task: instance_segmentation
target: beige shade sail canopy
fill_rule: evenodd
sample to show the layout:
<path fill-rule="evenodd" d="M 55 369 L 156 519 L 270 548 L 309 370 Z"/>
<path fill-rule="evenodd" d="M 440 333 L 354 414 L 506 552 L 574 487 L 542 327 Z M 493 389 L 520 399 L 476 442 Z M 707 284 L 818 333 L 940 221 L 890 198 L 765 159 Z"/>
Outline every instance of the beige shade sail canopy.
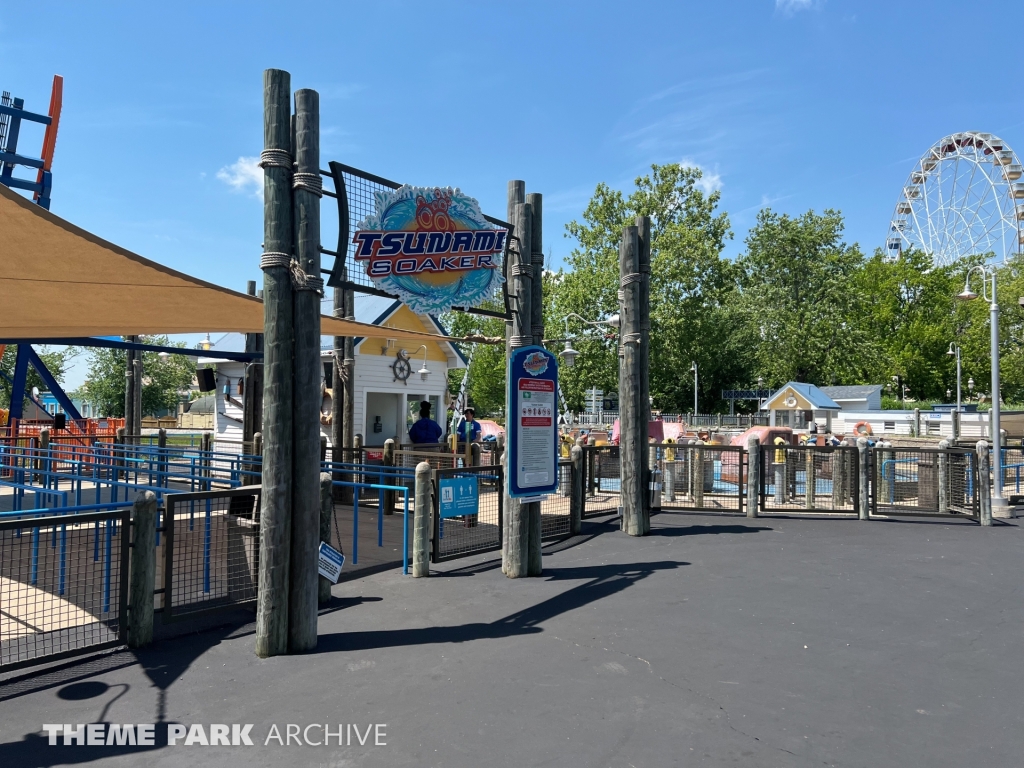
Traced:
<path fill-rule="evenodd" d="M 137 255 L 73 225 L 0 184 L 0 340 L 36 340 L 85 337 L 222 332 L 262 333 L 264 326 L 264 309 L 262 300 L 190 277 Z M 321 316 L 321 334 L 331 336 L 366 336 L 380 331 L 374 325 Z M 441 339 L 446 337 L 430 333 L 388 328 L 388 337 L 411 340 Z"/>

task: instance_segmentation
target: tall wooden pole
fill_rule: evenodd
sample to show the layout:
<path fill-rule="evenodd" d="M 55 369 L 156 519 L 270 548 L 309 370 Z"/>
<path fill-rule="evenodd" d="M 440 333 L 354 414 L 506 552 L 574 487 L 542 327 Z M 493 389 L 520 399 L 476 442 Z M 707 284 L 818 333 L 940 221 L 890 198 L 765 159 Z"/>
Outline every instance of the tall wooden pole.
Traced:
<path fill-rule="evenodd" d="M 260 263 L 264 273 L 264 455 L 262 475 L 262 505 L 256 633 L 255 647 L 257 655 L 265 657 L 286 653 L 288 646 L 289 573 L 291 544 L 293 377 L 293 299 L 290 264 L 293 249 L 292 156 L 290 116 L 290 74 L 272 69 L 264 72 L 264 150 L 261 160 L 264 170 L 264 255 Z"/>
<path fill-rule="evenodd" d="M 650 456 L 651 452 L 647 449 L 649 431 L 648 426 L 651 419 L 651 404 L 649 380 L 650 358 L 650 284 L 651 262 L 651 219 L 646 216 L 637 216 L 635 222 L 638 232 L 638 271 L 641 276 L 640 288 L 639 323 L 641 336 L 638 351 L 639 391 L 638 396 L 638 424 L 642 463 L 640 476 L 642 489 L 642 511 L 641 516 L 642 530 L 645 535 L 650 532 L 651 492 L 647 489 L 652 486 L 653 480 Z"/>
<path fill-rule="evenodd" d="M 251 361 L 246 364 L 243 380 L 244 381 L 243 404 L 243 452 L 250 454 L 254 453 L 254 435 L 262 430 L 263 384 L 263 361 Z M 247 353 L 262 354 L 264 345 L 263 334 L 247 333 L 245 337 L 245 349 Z M 256 281 L 247 281 L 247 293 L 252 296 L 256 295 Z"/>
<path fill-rule="evenodd" d="M 527 199 L 531 216 L 531 230 L 530 245 L 532 274 L 531 295 L 531 328 L 533 345 L 542 345 L 544 334 L 543 301 L 543 274 L 544 268 L 542 247 L 543 243 L 542 228 L 543 199 L 541 193 L 529 193 Z M 528 506 L 529 534 L 527 576 L 542 576 L 543 564 L 541 543 L 542 533 L 542 502 L 530 502 Z M 557 401 L 554 407 L 557 415 L 558 405 Z"/>
<path fill-rule="evenodd" d="M 292 528 L 290 565 L 289 652 L 302 652 L 315 648 L 317 640 L 318 582 L 317 552 L 320 541 L 320 437 L 319 425 L 321 369 L 320 356 L 320 304 L 323 282 L 320 276 L 320 202 L 319 97 L 315 90 L 303 89 L 295 92 L 295 146 L 296 168 L 293 185 L 295 240 L 295 252 L 299 267 L 304 274 L 295 291 L 293 311 L 294 337 L 294 393 L 292 425 L 294 445 L 292 477 Z"/>
<path fill-rule="evenodd" d="M 513 320 L 506 320 L 506 359 L 510 357 L 512 337 L 517 333 L 515 317 L 517 309 L 516 299 L 518 282 L 513 273 L 513 268 L 518 262 L 516 254 L 518 246 L 509 248 L 509 256 L 508 273 L 510 282 L 509 289 L 513 310 Z M 519 503 L 506 496 L 504 503 L 502 542 L 502 571 L 508 575 L 513 512 L 518 513 Z M 516 207 L 524 203 L 526 198 L 525 181 L 519 180 L 508 181 L 506 221 L 515 227 Z M 506 422 L 511 423 L 513 402 L 506 402 Z M 508 452 L 504 451 L 502 456 L 506 473 L 509 469 Z"/>
<path fill-rule="evenodd" d="M 515 205 L 513 221 L 518 246 L 510 271 L 514 296 L 512 331 L 509 341 L 510 350 L 532 345 L 532 289 L 531 282 L 533 271 L 530 261 L 532 225 L 532 207 L 527 203 Z M 508 549 L 508 559 L 505 572 L 508 577 L 517 578 L 530 575 L 530 556 L 531 504 L 508 498 L 505 508 L 510 519 Z M 509 402 L 506 409 L 510 424 L 518 416 L 514 411 L 514 402 Z M 537 527 L 539 527 L 539 505 L 537 515 Z"/>
<path fill-rule="evenodd" d="M 620 281 L 622 301 L 619 359 L 620 421 L 620 496 L 622 507 L 621 528 L 631 536 L 644 536 L 644 499 L 646 495 L 643 472 L 646 450 L 646 421 L 641 425 L 644 412 L 640 405 L 640 365 L 642 332 L 641 327 L 641 291 L 642 277 L 639 271 L 639 234 L 637 226 L 629 226 L 624 229 L 620 246 Z"/>
<path fill-rule="evenodd" d="M 126 366 L 125 369 L 125 376 L 126 382 L 124 412 L 125 422 L 125 431 L 128 436 L 136 434 L 136 430 L 133 425 L 134 417 L 134 391 L 135 383 L 134 368 L 135 350 L 128 348 L 125 353 Z M 130 335 L 124 338 L 129 343 L 134 342 L 136 336 Z M 131 442 L 131 438 L 129 437 L 126 442 Z"/>

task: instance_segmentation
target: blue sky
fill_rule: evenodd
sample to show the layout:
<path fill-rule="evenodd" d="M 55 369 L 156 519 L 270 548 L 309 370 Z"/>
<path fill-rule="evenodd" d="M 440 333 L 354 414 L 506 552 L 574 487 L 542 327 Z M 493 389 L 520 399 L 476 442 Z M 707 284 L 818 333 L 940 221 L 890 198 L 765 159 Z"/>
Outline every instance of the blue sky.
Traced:
<path fill-rule="evenodd" d="M 545 193 L 545 247 L 557 263 L 572 249 L 563 225 L 579 215 L 598 181 L 625 188 L 652 163 L 685 162 L 702 167 L 708 188 L 719 188 L 736 236 L 726 252 L 736 256 L 761 206 L 794 214 L 831 207 L 846 214 L 848 238 L 868 250 L 882 244 L 897 195 L 913 164 L 935 140 L 953 131 L 979 130 L 997 133 L 1019 152 L 1024 148 L 1024 106 L 1018 97 L 1024 2 L 749 0 L 606 3 L 522 2 L 223 3 L 3 3 L 0 15 L 0 87 L 26 99 L 28 108 L 46 111 L 52 74 L 65 77 L 64 109 L 55 157 L 53 212 L 138 253 L 205 279 L 238 289 L 258 274 L 263 211 L 248 159 L 258 154 L 262 143 L 261 72 L 270 65 L 291 71 L 293 88 L 312 87 L 321 93 L 323 155 L 404 182 L 458 186 L 479 199 L 485 211 L 503 215 L 507 179 L 526 179 L 528 190 Z M 42 135 L 28 131 L 21 148 L 37 152 Z M 324 228 L 327 248 L 337 236 Z M 77 370 L 67 384 L 81 383 Z"/>

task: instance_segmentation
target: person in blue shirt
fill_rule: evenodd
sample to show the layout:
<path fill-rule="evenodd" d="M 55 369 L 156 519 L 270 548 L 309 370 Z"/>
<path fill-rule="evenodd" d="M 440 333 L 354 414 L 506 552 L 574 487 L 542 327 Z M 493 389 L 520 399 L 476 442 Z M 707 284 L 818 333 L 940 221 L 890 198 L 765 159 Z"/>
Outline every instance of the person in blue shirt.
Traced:
<path fill-rule="evenodd" d="M 434 421 L 430 417 L 430 411 L 431 407 L 429 401 L 421 401 L 419 413 L 420 417 L 409 430 L 408 434 L 410 439 L 413 444 L 425 444 L 436 445 L 443 433 L 442 428 Z"/>
<path fill-rule="evenodd" d="M 466 442 L 468 434 L 468 442 L 475 442 L 479 440 L 481 432 L 481 426 L 475 419 L 475 410 L 471 407 L 465 409 L 463 417 L 458 426 L 456 432 L 459 442 Z"/>

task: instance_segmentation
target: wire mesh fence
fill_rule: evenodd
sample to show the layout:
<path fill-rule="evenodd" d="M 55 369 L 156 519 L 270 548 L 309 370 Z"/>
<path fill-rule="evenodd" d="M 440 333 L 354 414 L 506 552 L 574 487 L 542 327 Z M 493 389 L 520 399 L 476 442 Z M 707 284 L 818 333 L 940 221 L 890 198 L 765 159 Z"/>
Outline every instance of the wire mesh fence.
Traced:
<path fill-rule="evenodd" d="M 0 523 L 0 670 L 4 671 L 123 644 L 125 632 L 130 523 L 130 509 L 124 508 L 54 517 L 6 520 Z"/>
<path fill-rule="evenodd" d="M 819 513 L 857 514 L 859 509 L 859 486 L 858 453 L 856 447 L 844 446 L 774 446 L 762 445 L 760 449 L 761 475 L 760 509 L 764 512 Z"/>
<path fill-rule="evenodd" d="M 163 616 L 165 622 L 203 612 L 239 607 L 254 602 L 257 594 L 260 527 L 260 504 L 261 490 L 257 485 L 235 489 L 176 494 L 167 497 L 163 541 L 157 541 L 163 549 Z"/>
<path fill-rule="evenodd" d="M 740 447 L 716 445 L 696 445 L 664 444 L 651 447 L 655 454 L 655 460 L 652 464 L 660 473 L 660 492 L 656 489 L 654 507 L 664 511 L 688 509 L 739 513 L 743 511 L 746 492 L 746 451 Z"/>
<path fill-rule="evenodd" d="M 502 542 L 504 475 L 501 465 L 439 469 L 434 472 L 434 498 L 431 561 L 439 562 L 500 549 Z M 474 508 L 476 513 L 466 513 Z"/>
<path fill-rule="evenodd" d="M 1013 505 L 1024 503 L 1024 448 L 1018 447 L 1007 447 L 1002 449 L 1003 497 L 1007 499 Z"/>
<path fill-rule="evenodd" d="M 584 485 L 584 499 L 583 518 L 606 515 L 617 512 L 620 505 L 620 462 L 618 446 L 584 446 L 583 451 Z"/>
<path fill-rule="evenodd" d="M 871 462 L 872 514 L 888 516 L 933 516 L 956 515 L 977 518 L 979 511 L 977 454 L 967 449 L 953 449 L 899 448 L 882 446 L 873 448 Z"/>
<path fill-rule="evenodd" d="M 542 540 L 553 540 L 568 537 L 571 533 L 571 513 L 572 465 L 570 461 L 563 459 L 558 462 L 558 486 L 555 493 L 544 497 L 541 503 L 541 530 Z"/>

